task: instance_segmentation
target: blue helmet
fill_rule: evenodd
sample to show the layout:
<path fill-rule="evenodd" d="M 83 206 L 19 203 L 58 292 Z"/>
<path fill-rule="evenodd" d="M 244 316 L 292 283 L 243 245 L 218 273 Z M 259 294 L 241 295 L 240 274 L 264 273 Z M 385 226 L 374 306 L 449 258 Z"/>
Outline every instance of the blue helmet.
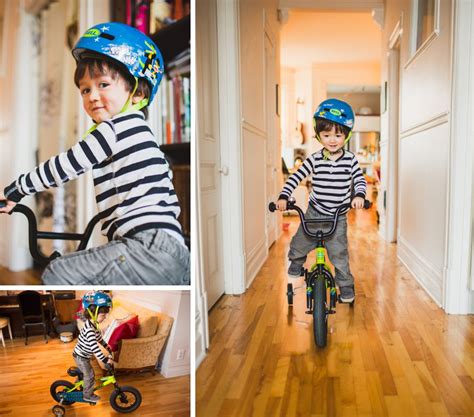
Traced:
<path fill-rule="evenodd" d="M 87 56 L 88 51 L 104 55 L 122 64 L 133 77 L 137 79 L 143 78 L 149 83 L 151 93 L 147 103 L 151 103 L 157 91 L 164 72 L 164 68 L 163 59 L 160 51 L 154 42 L 147 36 L 138 30 L 125 24 L 113 22 L 97 24 L 85 32 L 85 33 L 78 41 L 72 51 L 74 58 L 78 61 Z"/>
<path fill-rule="evenodd" d="M 352 109 L 350 105 L 343 101 L 336 99 L 327 99 L 321 103 L 317 108 L 313 116 L 313 123 L 316 128 L 316 118 L 320 118 L 348 127 L 352 131 L 354 124 L 354 114 Z"/>
<path fill-rule="evenodd" d="M 112 302 L 111 297 L 107 294 L 101 291 L 90 291 L 83 296 L 82 301 L 82 305 L 85 310 L 92 306 L 102 307 L 106 307 L 111 308 L 112 306 Z"/>

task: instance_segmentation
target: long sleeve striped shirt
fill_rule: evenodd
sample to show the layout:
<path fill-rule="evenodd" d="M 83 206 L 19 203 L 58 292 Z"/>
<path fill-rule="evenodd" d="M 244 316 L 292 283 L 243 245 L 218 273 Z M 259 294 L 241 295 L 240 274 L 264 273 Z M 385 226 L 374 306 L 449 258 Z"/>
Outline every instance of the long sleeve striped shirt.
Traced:
<path fill-rule="evenodd" d="M 90 320 L 86 320 L 84 326 L 81 330 L 78 337 L 77 343 L 75 347 L 73 352 L 77 355 L 81 357 L 86 359 L 90 359 L 94 355 L 97 359 L 103 361 L 101 362 L 107 363 L 107 358 L 102 352 L 100 348 L 99 344 L 107 348 L 107 343 L 103 339 L 100 330 L 96 328 L 94 324 Z"/>
<path fill-rule="evenodd" d="M 102 223 L 101 231 L 109 240 L 152 228 L 161 228 L 184 244 L 180 225 L 177 219 L 180 212 L 179 204 L 171 179 L 171 173 L 167 162 L 141 112 L 137 111 L 124 114 L 120 114 L 99 124 L 93 131 L 67 151 L 51 158 L 30 172 L 20 176 L 17 180 L 4 189 L 6 199 L 17 202 L 27 195 L 33 194 L 65 183 L 92 169 L 97 206 Z"/>
<path fill-rule="evenodd" d="M 320 214 L 332 215 L 340 205 L 350 203 L 352 198 L 356 196 L 365 198 L 366 192 L 367 184 L 356 158 L 354 154 L 344 150 L 342 156 L 336 160 L 325 159 L 321 150 L 309 156 L 303 163 L 299 169 L 288 178 L 280 194 L 279 199 L 288 199 L 301 181 L 311 175 L 311 179 L 312 189 L 309 198 L 311 203 Z M 341 213 L 346 213 L 349 209 Z"/>

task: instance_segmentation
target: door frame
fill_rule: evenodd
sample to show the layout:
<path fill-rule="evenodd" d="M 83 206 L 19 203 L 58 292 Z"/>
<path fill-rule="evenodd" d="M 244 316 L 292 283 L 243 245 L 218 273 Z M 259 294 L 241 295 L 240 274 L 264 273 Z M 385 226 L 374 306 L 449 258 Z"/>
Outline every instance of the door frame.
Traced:
<path fill-rule="evenodd" d="M 226 294 L 241 294 L 245 292 L 245 266 L 243 206 L 243 180 L 241 109 L 240 74 L 240 45 L 239 2 L 217 1 L 218 41 L 219 115 L 219 129 L 221 141 L 221 185 L 222 195 L 221 199 L 223 240 L 222 244 L 224 261 L 225 289 Z"/>
<path fill-rule="evenodd" d="M 396 242 L 398 239 L 399 217 L 399 166 L 400 132 L 400 83 L 401 79 L 400 74 L 400 54 L 402 35 L 403 31 L 402 18 L 399 19 L 389 39 L 388 50 L 388 96 L 386 99 L 388 103 L 388 160 L 386 190 L 385 225 L 385 239 L 389 242 Z"/>
<path fill-rule="evenodd" d="M 452 82 L 450 122 L 450 152 L 447 212 L 446 250 L 443 301 L 443 307 L 448 314 L 465 314 L 474 313 L 474 247 L 473 243 L 474 207 L 472 200 L 474 193 L 474 171 L 473 167 L 474 149 L 472 142 L 474 127 L 472 116 L 474 109 L 474 36 L 471 29 L 474 16 L 474 5 L 470 2 L 458 1 L 453 3 L 452 12 L 453 16 L 452 71 L 451 78 Z"/>

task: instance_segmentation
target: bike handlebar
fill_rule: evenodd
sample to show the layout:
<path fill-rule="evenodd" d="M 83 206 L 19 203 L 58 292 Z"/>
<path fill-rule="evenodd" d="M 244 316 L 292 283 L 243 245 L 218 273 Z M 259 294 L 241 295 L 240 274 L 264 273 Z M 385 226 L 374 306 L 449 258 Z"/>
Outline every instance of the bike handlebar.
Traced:
<path fill-rule="evenodd" d="M 59 252 L 55 251 L 49 256 L 44 255 L 38 247 L 38 239 L 61 240 L 70 240 L 79 241 L 79 244 L 75 251 L 85 250 L 86 248 L 95 226 L 100 220 L 99 214 L 93 217 L 82 234 L 78 233 L 68 233 L 50 232 L 38 231 L 36 218 L 34 212 L 28 207 L 22 204 L 16 204 L 15 207 L 7 214 L 18 213 L 22 213 L 27 219 L 28 223 L 29 237 L 28 236 L 30 254 L 38 264 L 44 267 L 51 261 L 61 255 Z M 0 209 L 6 206 L 6 200 L 0 200 Z"/>
<path fill-rule="evenodd" d="M 287 205 L 287 210 L 294 210 L 298 212 L 303 230 L 306 235 L 313 238 L 318 238 L 319 234 L 317 233 L 320 232 L 320 236 L 323 238 L 327 238 L 331 236 L 335 231 L 337 226 L 337 222 L 341 211 L 351 207 L 351 204 L 349 203 L 339 206 L 333 216 L 327 217 L 322 217 L 315 219 L 306 219 L 303 210 L 298 206 L 297 206 L 295 201 L 289 198 Z M 327 232 L 318 231 L 315 233 L 311 232 L 308 228 L 308 224 L 312 224 L 314 223 L 332 223 L 331 229 Z M 274 202 L 270 202 L 268 207 L 270 212 L 273 212 L 277 210 L 276 204 Z M 364 208 L 367 209 L 371 207 L 373 203 L 368 200 L 364 200 Z"/>

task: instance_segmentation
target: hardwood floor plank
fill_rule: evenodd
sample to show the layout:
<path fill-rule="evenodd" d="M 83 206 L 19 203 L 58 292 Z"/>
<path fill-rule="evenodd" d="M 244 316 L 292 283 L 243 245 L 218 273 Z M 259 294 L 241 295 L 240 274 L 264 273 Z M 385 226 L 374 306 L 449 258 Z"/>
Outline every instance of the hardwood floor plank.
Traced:
<path fill-rule="evenodd" d="M 349 231 L 351 266 L 356 282 L 356 301 L 354 307 L 338 304 L 336 314 L 329 317 L 328 346 L 323 349 L 315 348 L 312 331 L 312 316 L 305 314 L 305 290 L 300 279 L 293 284 L 296 289 L 293 308 L 288 308 L 286 296 L 288 262 L 286 258 L 289 242 L 298 224 L 294 219 L 285 218 L 290 224 L 290 231 L 284 233 L 270 250 L 269 257 L 247 292 L 240 296 L 224 296 L 211 311 L 209 318 L 211 341 L 209 352 L 197 372 L 197 415 L 204 417 L 292 416 L 381 417 L 474 417 L 474 320 L 472 316 L 448 316 L 439 308 L 416 282 L 397 257 L 397 246 L 380 241 L 375 225 L 373 210 L 349 214 Z"/>

